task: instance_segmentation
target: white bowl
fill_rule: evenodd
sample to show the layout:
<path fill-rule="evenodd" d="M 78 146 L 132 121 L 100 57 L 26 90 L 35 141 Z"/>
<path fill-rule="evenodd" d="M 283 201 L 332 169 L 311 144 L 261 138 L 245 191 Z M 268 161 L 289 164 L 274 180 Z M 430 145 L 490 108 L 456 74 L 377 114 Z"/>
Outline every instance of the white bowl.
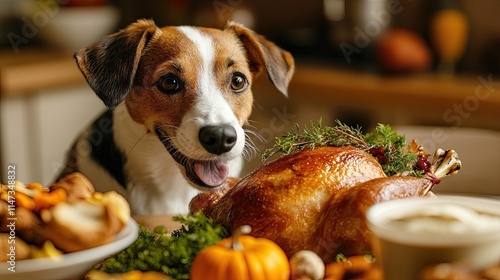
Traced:
<path fill-rule="evenodd" d="M 73 253 L 65 254 L 58 258 L 46 258 L 22 260 L 15 262 L 15 272 L 8 271 L 10 264 L 4 262 L 0 264 L 0 279 L 19 280 L 34 279 L 41 280 L 45 279 L 49 280 L 60 279 L 79 279 L 97 263 L 114 254 L 121 251 L 131 245 L 138 238 L 138 225 L 132 218 L 127 225 L 115 238 L 113 242 L 101 246 L 86 250 Z"/>
<path fill-rule="evenodd" d="M 372 206 L 367 213 L 368 228 L 374 233 L 373 244 L 373 252 L 384 274 L 384 280 L 401 279 L 419 279 L 419 275 L 424 267 L 436 263 L 459 263 L 472 269 L 481 269 L 498 263 L 500 259 L 500 200 L 473 197 L 457 196 L 440 196 L 436 199 L 428 198 L 405 199 L 383 202 Z M 430 225 L 427 220 L 423 228 L 421 223 L 395 222 L 396 221 L 417 215 L 423 217 L 441 216 L 447 214 L 459 217 L 465 221 L 447 224 L 449 220 L 434 220 Z M 474 216 L 478 213 L 482 214 L 478 216 Z M 484 223 L 483 219 L 489 221 Z"/>
<path fill-rule="evenodd" d="M 112 6 L 98 6 L 94 7 L 61 7 L 55 16 L 49 20 L 47 25 L 40 27 L 40 34 L 45 41 L 54 46 L 69 52 L 75 52 L 82 48 L 87 46 L 103 38 L 107 35 L 113 32 L 117 25 L 120 17 L 118 9 Z"/>

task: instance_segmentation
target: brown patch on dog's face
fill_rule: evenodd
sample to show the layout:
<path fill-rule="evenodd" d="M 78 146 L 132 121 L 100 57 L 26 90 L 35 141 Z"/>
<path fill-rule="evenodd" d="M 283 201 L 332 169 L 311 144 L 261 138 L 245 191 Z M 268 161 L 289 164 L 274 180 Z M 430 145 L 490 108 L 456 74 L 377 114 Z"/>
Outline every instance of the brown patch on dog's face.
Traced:
<path fill-rule="evenodd" d="M 182 118 L 190 109 L 205 89 L 200 87 L 200 69 L 203 64 L 203 60 L 198 47 L 178 29 L 174 27 L 162 28 L 162 35 L 151 41 L 141 58 L 131 90 L 126 100 L 128 111 L 134 120 L 143 124 L 152 132 L 157 124 L 170 133 L 181 124 Z M 252 74 L 249 69 L 245 50 L 240 42 L 232 32 L 202 28 L 202 32 L 211 38 L 214 52 L 213 69 L 208 70 L 213 74 L 220 93 L 229 104 L 241 126 L 247 120 L 251 113 L 253 99 L 250 88 L 252 80 Z M 245 77 L 247 85 L 243 91 L 235 92 L 231 87 L 236 75 L 241 75 Z M 166 91 L 162 85 L 172 86 L 175 81 L 180 86 L 178 91 Z"/>
<path fill-rule="evenodd" d="M 219 83 L 219 87 L 224 94 L 225 98 L 229 101 L 238 120 L 241 126 L 249 118 L 252 109 L 253 97 L 251 90 L 251 86 L 254 74 L 250 72 L 248 60 L 245 49 L 242 44 L 233 33 L 227 31 L 223 31 L 211 29 L 202 29 L 202 31 L 212 35 L 214 39 L 215 52 L 215 63 L 214 72 L 217 77 L 216 79 Z M 247 85 L 245 90 L 237 93 L 232 88 L 232 79 L 241 74 L 245 77 Z"/>
<path fill-rule="evenodd" d="M 185 83 L 185 89 L 175 94 L 166 94 L 159 89 L 158 84 L 162 76 L 168 74 L 172 74 L 183 80 L 187 70 L 185 66 L 180 68 L 181 59 L 186 49 L 181 47 L 189 43 L 175 28 L 165 28 L 162 35 L 151 42 L 141 58 L 131 90 L 126 100 L 126 104 L 131 117 L 136 121 L 145 125 L 152 131 L 154 123 L 160 120 L 166 125 L 178 126 L 183 114 L 188 108 L 194 97 L 192 94 L 184 94 L 190 90 L 190 84 Z M 196 64 L 193 57 L 191 64 Z"/>

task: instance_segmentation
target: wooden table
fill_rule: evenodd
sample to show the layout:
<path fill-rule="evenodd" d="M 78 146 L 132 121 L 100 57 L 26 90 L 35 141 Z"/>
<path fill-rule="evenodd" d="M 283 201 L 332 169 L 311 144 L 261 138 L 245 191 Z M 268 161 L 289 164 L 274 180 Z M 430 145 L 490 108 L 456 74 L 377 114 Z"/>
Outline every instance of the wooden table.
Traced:
<path fill-rule="evenodd" d="M 133 218 L 138 222 L 136 223 L 144 225 L 152 229 L 157 226 L 164 226 L 167 231 L 170 232 L 179 228 L 181 224 L 172 220 L 173 216 L 169 215 L 134 215 Z"/>

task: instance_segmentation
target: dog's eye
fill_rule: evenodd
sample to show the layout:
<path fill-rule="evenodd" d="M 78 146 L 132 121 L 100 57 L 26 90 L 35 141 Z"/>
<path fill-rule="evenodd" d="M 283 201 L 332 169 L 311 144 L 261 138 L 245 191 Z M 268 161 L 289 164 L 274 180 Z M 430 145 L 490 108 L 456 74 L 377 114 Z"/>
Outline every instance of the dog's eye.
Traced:
<path fill-rule="evenodd" d="M 234 73 L 231 79 L 231 84 L 230 84 L 232 92 L 238 93 L 242 92 L 247 88 L 248 84 L 246 77 L 241 73 Z"/>
<path fill-rule="evenodd" d="M 183 84 L 181 80 L 176 76 L 172 74 L 167 74 L 163 76 L 158 80 L 156 85 L 159 90 L 167 94 L 174 94 L 178 92 L 183 89 Z"/>

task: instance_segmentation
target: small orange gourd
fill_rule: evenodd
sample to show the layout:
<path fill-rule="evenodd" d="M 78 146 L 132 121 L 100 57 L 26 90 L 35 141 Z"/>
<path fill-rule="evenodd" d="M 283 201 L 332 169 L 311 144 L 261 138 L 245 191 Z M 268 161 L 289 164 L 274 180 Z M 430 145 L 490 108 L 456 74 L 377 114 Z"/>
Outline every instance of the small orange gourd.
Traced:
<path fill-rule="evenodd" d="M 199 252 L 193 261 L 190 272 L 190 280 L 288 280 L 290 276 L 290 267 L 287 256 L 281 248 L 271 240 L 263 238 L 256 238 L 247 234 L 251 231 L 250 226 L 243 226 L 235 230 L 231 237 L 222 240 L 218 243 L 208 247 Z"/>

